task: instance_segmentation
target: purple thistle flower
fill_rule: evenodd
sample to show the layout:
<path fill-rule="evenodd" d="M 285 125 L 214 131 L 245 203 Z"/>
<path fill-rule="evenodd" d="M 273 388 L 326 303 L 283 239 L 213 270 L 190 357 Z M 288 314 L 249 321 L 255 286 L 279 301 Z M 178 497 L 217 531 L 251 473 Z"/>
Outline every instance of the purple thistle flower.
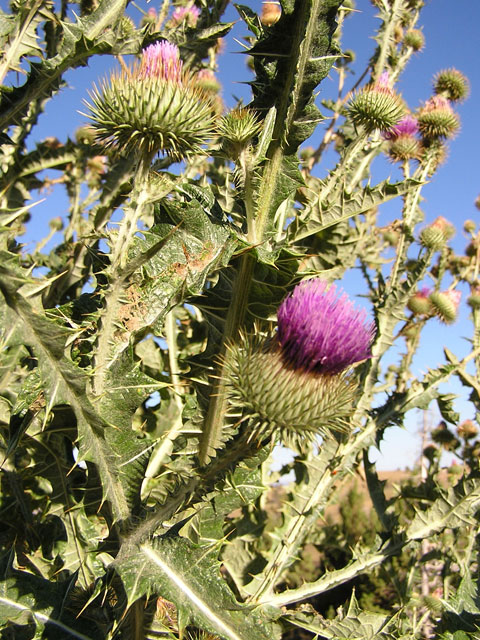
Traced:
<path fill-rule="evenodd" d="M 385 71 L 380 74 L 380 75 L 377 81 L 374 86 L 378 89 L 384 89 L 391 90 L 389 71 Z"/>
<path fill-rule="evenodd" d="M 300 283 L 282 302 L 278 311 L 278 338 L 284 358 L 295 368 L 325 374 L 337 374 L 354 363 L 372 356 L 371 346 L 375 333 L 374 323 L 366 321 L 366 311 L 354 308 L 353 302 L 349 300 L 347 295 L 339 293 L 336 287 L 321 279 L 317 278 Z"/>
<path fill-rule="evenodd" d="M 142 53 L 142 58 L 140 66 L 139 75 L 143 78 L 158 77 L 168 81 L 180 83 L 182 78 L 182 70 L 183 64 L 180 58 L 179 50 L 177 46 L 164 40 L 148 46 Z"/>
<path fill-rule="evenodd" d="M 418 123 L 416 118 L 410 115 L 407 115 L 399 121 L 396 125 L 386 132 L 384 133 L 384 137 L 389 140 L 398 138 L 402 136 L 414 136 L 418 131 Z"/>
<path fill-rule="evenodd" d="M 196 24 L 200 15 L 201 11 L 199 8 L 194 5 L 188 7 L 177 7 L 174 11 L 172 15 L 172 19 L 176 24 L 180 24 L 185 21 L 186 21 L 188 25 L 192 27 L 196 26 Z"/>

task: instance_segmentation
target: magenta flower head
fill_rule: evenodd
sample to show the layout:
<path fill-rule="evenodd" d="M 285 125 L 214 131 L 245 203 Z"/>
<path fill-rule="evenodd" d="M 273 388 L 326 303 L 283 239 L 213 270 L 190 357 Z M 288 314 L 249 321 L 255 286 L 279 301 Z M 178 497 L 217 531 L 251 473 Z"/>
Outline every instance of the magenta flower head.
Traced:
<path fill-rule="evenodd" d="M 182 70 L 183 64 L 180 58 L 179 48 L 176 45 L 164 40 L 148 46 L 142 53 L 142 58 L 138 73 L 141 78 L 159 78 L 166 81 L 180 83 L 182 79 Z"/>
<path fill-rule="evenodd" d="M 355 309 L 353 302 L 349 300 L 346 294 L 339 293 L 336 287 L 319 278 L 315 278 L 299 284 L 290 295 L 285 298 L 278 311 L 278 338 L 285 361 L 294 368 L 324 374 L 338 374 L 354 363 L 371 357 L 371 346 L 375 332 L 374 324 L 367 321 L 365 310 Z"/>
<path fill-rule="evenodd" d="M 384 133 L 384 137 L 387 139 L 395 139 L 402 136 L 414 136 L 418 131 L 418 123 L 415 117 L 407 114 L 393 127 L 389 130 Z"/>
<path fill-rule="evenodd" d="M 358 380 L 351 370 L 350 365 L 370 357 L 375 325 L 366 319 L 365 311 L 356 309 L 351 301 L 334 286 L 321 279 L 317 278 L 300 283 L 282 302 L 278 311 L 278 332 L 267 335 L 242 336 L 229 347 L 229 356 L 226 361 L 227 380 L 230 401 L 237 412 L 239 407 L 251 433 L 251 437 L 260 440 L 266 437 L 277 438 L 286 445 L 300 450 L 320 434 L 326 437 L 351 430 L 350 418 L 353 414 Z"/>

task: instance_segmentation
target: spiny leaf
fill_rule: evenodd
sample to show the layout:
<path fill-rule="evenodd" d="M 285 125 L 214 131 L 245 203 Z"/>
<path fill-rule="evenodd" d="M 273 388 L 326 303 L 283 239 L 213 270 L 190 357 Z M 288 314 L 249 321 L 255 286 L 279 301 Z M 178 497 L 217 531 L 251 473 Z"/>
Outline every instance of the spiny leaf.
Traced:
<path fill-rule="evenodd" d="M 23 322 L 23 335 L 25 342 L 32 347 L 38 360 L 40 372 L 44 382 L 47 405 L 51 407 L 57 404 L 65 403 L 71 406 L 75 413 L 78 423 L 81 456 L 90 458 L 98 465 L 105 492 L 105 496 L 111 503 L 116 518 L 122 520 L 128 518 L 129 512 L 124 493 L 118 479 L 118 473 L 115 467 L 115 456 L 105 439 L 105 431 L 109 428 L 107 423 L 100 417 L 86 397 L 87 376 L 82 370 L 77 368 L 65 355 L 67 340 L 70 336 L 70 331 L 47 319 L 43 313 L 35 311 L 26 299 L 17 291 L 25 281 L 21 274 L 13 272 L 5 267 L 0 267 L 1 280 L 0 287 L 6 302 L 12 313 L 10 323 Z"/>
<path fill-rule="evenodd" d="M 215 558 L 215 551 L 193 546 L 187 539 L 165 537 L 141 546 L 139 552 L 120 559 L 115 563 L 116 569 L 122 577 L 130 604 L 146 593 L 157 593 L 176 604 L 182 626 L 190 624 L 219 635 L 227 640 L 274 640 L 279 637 L 279 628 L 258 611 L 252 610 L 236 601 L 232 593 L 220 575 L 219 565 Z"/>
<path fill-rule="evenodd" d="M 480 507 L 480 480 L 473 478 L 461 481 L 453 488 L 447 488 L 425 512 L 417 508 L 415 517 L 407 530 L 408 537 L 413 540 L 426 538 L 447 528 L 455 528 L 467 525 L 475 525 L 476 521 L 475 514 Z"/>
<path fill-rule="evenodd" d="M 342 189 L 334 199 L 330 197 L 324 201 L 319 197 L 312 202 L 308 203 L 305 210 L 298 219 L 289 229 L 292 239 L 299 240 L 319 232 L 333 225 L 365 212 L 398 196 L 406 194 L 412 186 L 420 184 L 417 180 L 408 179 L 397 183 L 390 183 L 387 179 L 373 187 L 367 186 L 352 193 L 347 193 Z"/>

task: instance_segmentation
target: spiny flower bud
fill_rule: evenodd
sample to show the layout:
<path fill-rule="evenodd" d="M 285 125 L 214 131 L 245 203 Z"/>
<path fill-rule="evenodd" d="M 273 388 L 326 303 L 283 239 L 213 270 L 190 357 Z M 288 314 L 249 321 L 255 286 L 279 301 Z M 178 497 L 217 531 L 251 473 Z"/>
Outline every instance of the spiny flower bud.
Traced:
<path fill-rule="evenodd" d="M 438 95 L 429 99 L 422 108 L 418 111 L 417 118 L 419 130 L 423 137 L 427 139 L 442 138 L 450 138 L 454 136 L 460 127 L 460 123 L 458 115 L 454 112 L 448 100 L 442 96 Z"/>
<path fill-rule="evenodd" d="M 472 287 L 470 295 L 467 300 L 467 302 L 472 309 L 480 309 L 480 288 L 478 285 Z"/>
<path fill-rule="evenodd" d="M 279 2 L 270 1 L 262 2 L 262 9 L 260 17 L 260 20 L 263 25 L 268 27 L 273 25 L 280 19 L 282 12 L 281 6 Z"/>
<path fill-rule="evenodd" d="M 228 380 L 230 384 L 232 402 L 244 408 L 255 424 L 254 429 L 255 437 L 260 438 L 268 434 L 278 433 L 284 443 L 295 446 L 329 430 L 344 431 L 346 419 L 352 414 L 356 383 L 348 368 L 354 363 L 371 357 L 371 344 L 375 333 L 373 323 L 367 322 L 365 312 L 357 310 L 346 295 L 339 295 L 335 286 L 316 278 L 302 283 L 283 301 L 278 310 L 278 332 L 266 339 L 243 337 L 241 341 L 230 347 L 231 351 Z"/>
<path fill-rule="evenodd" d="M 450 238 L 454 236 L 455 230 L 454 226 L 442 216 L 440 216 L 435 219 L 433 223 L 423 229 L 420 234 L 420 242 L 427 248 L 437 250 L 442 249 Z"/>
<path fill-rule="evenodd" d="M 433 310 L 440 320 L 447 324 L 453 323 L 456 320 L 461 297 L 461 292 L 454 290 L 449 290 L 442 292 L 436 291 L 431 294 L 429 298 Z"/>
<path fill-rule="evenodd" d="M 478 430 L 476 426 L 472 420 L 467 419 L 458 425 L 457 430 L 457 435 L 463 439 L 468 440 L 478 435 Z"/>
<path fill-rule="evenodd" d="M 465 232 L 468 233 L 474 233 L 476 229 L 476 224 L 473 220 L 469 219 L 465 221 L 463 227 Z"/>
<path fill-rule="evenodd" d="M 116 147 L 122 151 L 149 155 L 162 152 L 179 159 L 190 153 L 200 153 L 202 144 L 212 135 L 215 117 L 212 101 L 206 92 L 199 88 L 192 76 L 184 70 L 177 45 L 162 41 L 149 46 L 143 51 L 141 61 L 131 69 L 112 74 L 110 80 L 103 83 L 101 90 L 95 89 L 91 95 L 90 116 L 98 139 L 107 147 Z"/>
<path fill-rule="evenodd" d="M 207 93 L 213 94 L 217 94 L 221 89 L 221 85 L 214 72 L 210 69 L 204 68 L 199 71 L 196 75 L 196 81 L 199 87 Z"/>
<path fill-rule="evenodd" d="M 222 147 L 229 157 L 235 160 L 239 157 L 240 153 L 248 146 L 251 141 L 261 131 L 261 126 L 254 111 L 248 108 L 238 108 L 232 110 L 223 117 L 219 124 L 219 132 L 222 137 Z"/>
<path fill-rule="evenodd" d="M 411 29 L 406 32 L 404 36 L 403 41 L 406 46 L 410 47 L 417 52 L 424 48 L 425 43 L 425 39 L 424 35 L 422 31 L 417 29 Z"/>
<path fill-rule="evenodd" d="M 431 291 L 428 287 L 424 287 L 418 291 L 408 300 L 407 307 L 416 315 L 428 315 L 432 312 L 432 307 L 429 298 Z"/>
<path fill-rule="evenodd" d="M 469 81 L 461 72 L 454 68 L 451 68 L 440 71 L 434 78 L 434 92 L 438 95 L 440 95 L 453 102 L 464 100 L 468 95 L 469 91 Z"/>
<path fill-rule="evenodd" d="M 187 7 L 177 7 L 174 11 L 172 15 L 172 20 L 175 25 L 185 24 L 188 27 L 194 28 L 196 25 L 199 17 L 201 13 L 200 9 L 194 5 Z"/>
<path fill-rule="evenodd" d="M 453 433 L 452 433 L 443 420 L 439 424 L 431 433 L 432 440 L 436 443 L 443 446 L 447 450 L 452 451 L 457 448 L 460 443 Z"/>
<path fill-rule="evenodd" d="M 405 161 L 418 157 L 420 150 L 420 141 L 414 136 L 418 131 L 418 124 L 416 119 L 412 116 L 408 114 L 403 118 L 391 129 L 384 133 L 384 137 L 391 142 L 387 151 L 391 159 L 395 161 Z"/>
<path fill-rule="evenodd" d="M 350 117 L 355 124 L 363 126 L 368 132 L 378 129 L 382 131 L 388 130 L 395 126 L 402 117 L 405 111 L 405 106 L 402 99 L 390 88 L 388 73 L 384 72 L 375 84 L 366 86 L 356 94 L 350 102 L 349 111 Z"/>
<path fill-rule="evenodd" d="M 54 218 L 49 221 L 49 226 L 52 231 L 61 231 L 64 227 L 63 221 L 61 217 L 60 218 L 59 216 Z"/>

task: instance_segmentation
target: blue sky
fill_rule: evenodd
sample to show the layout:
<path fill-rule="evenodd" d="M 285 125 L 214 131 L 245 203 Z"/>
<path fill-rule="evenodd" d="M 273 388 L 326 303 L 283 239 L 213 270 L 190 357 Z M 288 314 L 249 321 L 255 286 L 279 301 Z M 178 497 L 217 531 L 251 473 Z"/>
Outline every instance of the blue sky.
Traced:
<path fill-rule="evenodd" d="M 460 133 L 451 143 L 448 159 L 424 190 L 422 207 L 429 223 L 441 214 L 455 224 L 458 230 L 452 244 L 459 253 L 467 243 L 462 229 L 463 221 L 468 218 L 479 221 L 479 214 L 473 203 L 480 191 L 476 157 L 479 145 L 478 126 L 478 98 L 479 76 L 477 32 L 480 21 L 480 3 L 470 0 L 427 0 L 419 24 L 425 36 L 426 46 L 410 63 L 397 86 L 412 110 L 431 95 L 432 78 L 441 68 L 456 67 L 470 78 L 471 90 L 469 99 L 458 108 L 462 124 Z M 47 105 L 29 142 L 30 149 L 39 140 L 54 135 L 63 141 L 87 120 L 77 112 L 86 110 L 82 103 L 92 85 L 106 75 L 114 63 L 110 57 L 97 56 L 90 62 L 89 67 L 76 69 L 67 74 L 68 87 L 62 89 Z M 467 354 L 470 346 L 465 336 L 472 334 L 467 307 L 463 304 L 459 321 L 451 327 L 432 321 L 415 363 L 416 372 L 420 373 L 444 361 L 442 351 L 444 343 L 461 358 Z M 249 100 L 249 87 L 244 82 L 251 78 L 241 46 L 234 39 L 241 40 L 248 32 L 239 20 L 227 40 L 226 52 L 220 62 L 219 76 L 224 85 L 223 96 L 228 107 L 235 104 L 233 96 L 242 97 L 247 104 Z M 360 74 L 376 46 L 371 38 L 377 25 L 376 10 L 368 0 L 357 0 L 357 13 L 346 21 L 343 46 L 356 52 L 355 71 Z M 421 419 L 419 414 L 410 416 L 407 430 L 391 429 L 382 448 L 381 468 L 401 468 L 412 465 L 418 457 L 420 446 L 416 435 Z M 53 194 L 46 196 L 46 202 L 33 209 L 31 227 L 22 239 L 30 251 L 39 239 L 48 233 L 48 222 L 51 217 L 66 214 L 67 202 L 62 187 L 54 187 Z M 399 178 L 393 165 L 383 162 L 375 165 L 374 178 L 380 180 L 391 175 L 394 180 Z M 320 99 L 336 89 L 334 72 L 321 86 Z M 384 210 L 385 222 L 399 215 L 399 203 L 392 202 Z M 472 408 L 463 400 L 458 400 L 457 407 L 465 418 L 473 418 Z M 138 25 L 141 18 L 141 12 L 132 4 L 128 12 Z M 238 15 L 232 5 L 226 13 L 225 20 L 238 20 Z M 257 0 L 244 0 L 244 3 L 259 11 L 261 3 Z M 137 6 L 146 9 L 159 6 L 154 2 L 149 3 L 139 0 Z M 453 382 L 448 390 L 464 394 L 459 385 Z M 6 2 L 0 2 L 1 9 L 6 10 Z M 34 200 L 43 197 L 33 193 Z M 324 166 L 319 171 L 326 171 L 330 166 Z M 434 424 L 439 417 L 432 415 Z"/>

